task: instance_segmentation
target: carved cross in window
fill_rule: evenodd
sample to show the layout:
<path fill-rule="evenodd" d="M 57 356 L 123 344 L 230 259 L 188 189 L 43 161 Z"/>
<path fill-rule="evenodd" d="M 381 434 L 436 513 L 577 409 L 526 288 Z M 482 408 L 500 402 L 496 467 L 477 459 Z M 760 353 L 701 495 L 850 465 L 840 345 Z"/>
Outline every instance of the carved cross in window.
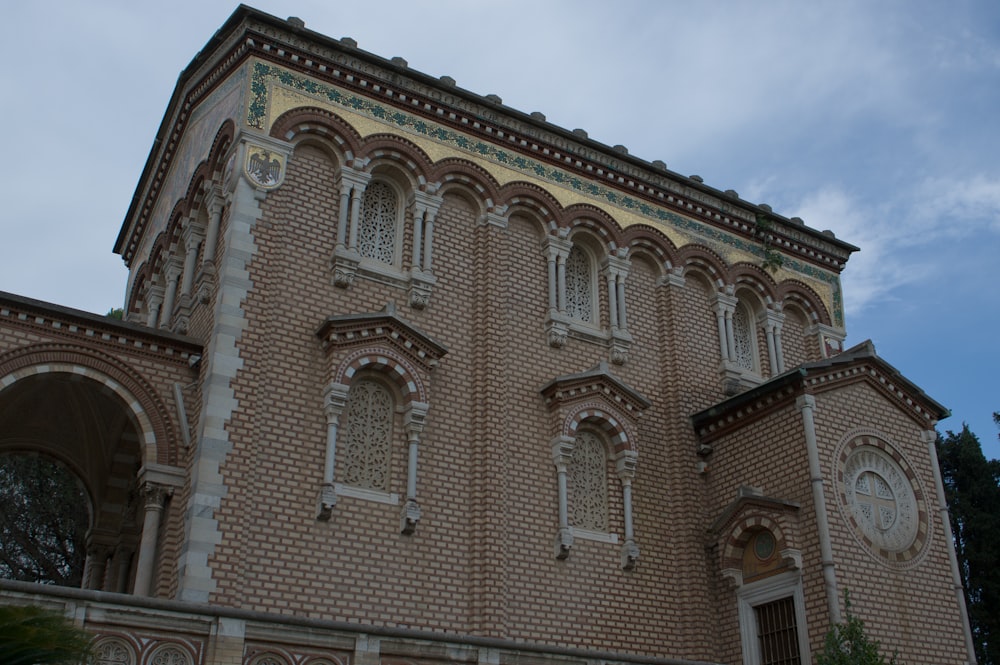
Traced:
<path fill-rule="evenodd" d="M 857 479 L 855 487 L 858 505 L 867 520 L 880 530 L 889 529 L 895 520 L 897 512 L 897 505 L 895 497 L 888 483 L 879 475 L 872 471 L 864 471 Z"/>

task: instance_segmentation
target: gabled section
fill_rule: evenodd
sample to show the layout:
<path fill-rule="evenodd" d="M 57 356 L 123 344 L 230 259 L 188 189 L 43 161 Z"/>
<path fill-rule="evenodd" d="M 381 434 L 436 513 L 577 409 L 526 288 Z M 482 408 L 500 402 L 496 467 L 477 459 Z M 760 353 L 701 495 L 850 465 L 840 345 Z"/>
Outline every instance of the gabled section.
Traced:
<path fill-rule="evenodd" d="M 328 354 L 334 349 L 348 349 L 356 347 L 384 346 L 393 349 L 410 358 L 427 370 L 433 369 L 440 358 L 448 352 L 447 348 L 398 315 L 395 304 L 390 302 L 380 312 L 331 316 L 326 319 L 316 332 Z"/>
<path fill-rule="evenodd" d="M 558 405 L 563 406 L 582 400 L 596 397 L 609 402 L 626 413 L 635 417 L 651 405 L 650 401 L 643 395 L 610 372 L 607 363 L 603 362 L 584 372 L 556 377 L 540 390 L 550 409 Z"/>
<path fill-rule="evenodd" d="M 891 365 L 876 354 L 873 342 L 867 340 L 833 357 L 806 364 L 773 378 L 757 387 L 692 415 L 691 420 L 696 433 L 703 445 L 736 428 L 744 426 L 803 394 L 818 394 L 840 388 L 855 382 L 864 381 L 883 394 L 924 429 L 932 430 L 938 420 L 950 415 L 950 411 L 927 395 Z"/>

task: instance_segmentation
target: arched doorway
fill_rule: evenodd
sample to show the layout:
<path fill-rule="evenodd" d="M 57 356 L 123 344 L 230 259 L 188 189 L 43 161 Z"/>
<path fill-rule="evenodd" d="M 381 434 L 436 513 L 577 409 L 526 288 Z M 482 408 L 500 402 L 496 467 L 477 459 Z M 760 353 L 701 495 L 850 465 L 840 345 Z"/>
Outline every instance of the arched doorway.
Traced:
<path fill-rule="evenodd" d="M 112 357 L 59 345 L 42 345 L 20 349 L 0 359 L 0 461 L 9 463 L 8 484 L 29 482 L 32 473 L 48 473 L 47 485 L 34 482 L 35 493 L 52 492 L 70 500 L 72 486 L 78 488 L 77 500 L 87 505 L 84 536 L 72 536 L 73 526 L 55 523 L 49 540 L 61 544 L 61 554 L 72 553 L 62 575 L 37 576 L 31 581 L 145 595 L 155 592 L 160 523 L 174 488 L 182 484 L 183 472 L 175 466 L 177 449 L 161 398 L 141 376 Z M 21 532 L 19 542 L 30 551 L 40 536 Z M 13 566 L 0 572 L 16 578 Z M 46 556 L 36 546 L 32 556 Z M 21 525 L 33 523 L 22 515 Z M 23 552 L 10 552 L 10 556 L 26 556 Z M 46 515 L 30 516 L 36 521 Z"/>

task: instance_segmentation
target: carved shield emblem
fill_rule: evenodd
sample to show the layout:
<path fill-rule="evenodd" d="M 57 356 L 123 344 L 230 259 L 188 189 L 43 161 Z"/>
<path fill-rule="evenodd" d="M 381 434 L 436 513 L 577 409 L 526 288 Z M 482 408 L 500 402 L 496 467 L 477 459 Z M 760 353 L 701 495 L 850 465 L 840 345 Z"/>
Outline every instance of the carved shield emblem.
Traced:
<path fill-rule="evenodd" d="M 266 189 L 274 188 L 281 184 L 285 165 L 284 156 L 255 145 L 250 144 L 247 148 L 245 168 L 245 173 L 248 179 L 257 186 Z"/>

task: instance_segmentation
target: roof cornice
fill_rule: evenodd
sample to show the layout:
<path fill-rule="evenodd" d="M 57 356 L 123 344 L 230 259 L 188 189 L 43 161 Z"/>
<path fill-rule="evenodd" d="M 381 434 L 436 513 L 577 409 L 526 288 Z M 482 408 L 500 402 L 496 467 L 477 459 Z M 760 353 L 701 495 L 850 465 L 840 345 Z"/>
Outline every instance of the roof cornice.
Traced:
<path fill-rule="evenodd" d="M 838 274 L 857 247 L 791 219 L 778 215 L 767 206 L 746 202 L 731 191 L 723 192 L 704 184 L 699 177 L 686 177 L 667 169 L 661 161 L 648 162 L 630 155 L 622 145 L 612 147 L 591 139 L 581 130 L 570 131 L 547 122 L 541 113 L 528 114 L 506 106 L 494 95 L 482 96 L 457 86 L 449 77 L 435 78 L 412 69 L 400 58 L 387 59 L 358 48 L 352 39 L 334 39 L 312 31 L 303 26 L 241 5 L 181 74 L 114 248 L 129 263 L 155 202 L 190 112 L 206 93 L 250 55 L 376 99 L 380 102 L 514 150 L 647 202 L 755 242 L 759 242 L 758 217 L 769 219 L 768 241 L 774 249 Z"/>

